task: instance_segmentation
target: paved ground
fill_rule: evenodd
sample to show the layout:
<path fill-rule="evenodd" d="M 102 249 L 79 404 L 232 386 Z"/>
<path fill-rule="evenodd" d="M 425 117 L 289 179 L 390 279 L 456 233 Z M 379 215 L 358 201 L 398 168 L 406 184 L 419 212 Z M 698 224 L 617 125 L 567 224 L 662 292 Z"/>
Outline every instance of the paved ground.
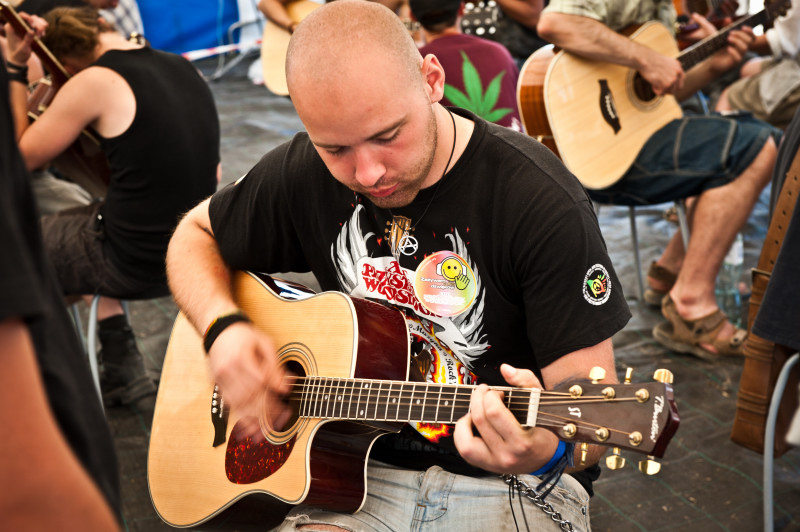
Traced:
<path fill-rule="evenodd" d="M 675 390 L 682 425 L 668 448 L 660 475 L 647 478 L 630 465 L 617 472 L 604 470 L 592 502 L 591 517 L 595 531 L 636 531 L 699 530 L 754 531 L 762 529 L 762 457 L 729 441 L 742 362 L 738 361 L 710 363 L 666 351 L 652 340 L 650 331 L 660 318 L 659 313 L 637 303 L 627 210 L 609 207 L 601 209 L 600 222 L 635 317 L 615 339 L 618 372 L 623 375 L 626 367 L 634 367 L 634 380 L 648 380 L 656 368 L 669 368 L 675 375 Z M 222 135 L 223 182 L 230 182 L 246 172 L 269 148 L 285 140 L 302 127 L 287 99 L 273 97 L 262 87 L 253 86 L 236 71 L 211 84 L 221 117 Z M 115 409 L 107 411 L 121 462 L 125 529 L 129 531 L 154 531 L 171 529 L 157 517 L 150 500 L 146 475 L 148 443 L 152 410 L 144 405 L 139 409 Z M 154 375 L 158 374 L 177 309 L 170 298 L 131 303 L 132 322 L 141 348 Z M 775 531 L 800 530 L 800 451 L 794 449 L 775 462 Z M 643 260 L 647 263 L 658 255 L 675 227 L 660 218 L 666 205 L 639 211 L 638 222 Z M 766 231 L 766 202 L 761 201 L 745 232 L 745 268 L 754 266 Z M 628 453 L 629 465 L 637 457 Z"/>

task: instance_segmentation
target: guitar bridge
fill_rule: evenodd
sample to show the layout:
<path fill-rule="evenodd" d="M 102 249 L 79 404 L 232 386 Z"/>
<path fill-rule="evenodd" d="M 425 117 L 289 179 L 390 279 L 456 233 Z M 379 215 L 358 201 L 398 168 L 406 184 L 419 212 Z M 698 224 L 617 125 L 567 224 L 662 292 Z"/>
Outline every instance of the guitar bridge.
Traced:
<path fill-rule="evenodd" d="M 225 403 L 224 398 L 215 383 L 211 398 L 210 409 L 212 425 L 214 429 L 214 439 L 211 447 L 216 447 L 226 442 L 227 425 L 229 413 L 229 408 Z"/>
<path fill-rule="evenodd" d="M 620 131 L 621 127 L 619 118 L 613 96 L 608 85 L 607 80 L 603 79 L 599 79 L 600 91 L 600 100 L 599 104 L 603 118 L 612 128 L 616 134 Z"/>

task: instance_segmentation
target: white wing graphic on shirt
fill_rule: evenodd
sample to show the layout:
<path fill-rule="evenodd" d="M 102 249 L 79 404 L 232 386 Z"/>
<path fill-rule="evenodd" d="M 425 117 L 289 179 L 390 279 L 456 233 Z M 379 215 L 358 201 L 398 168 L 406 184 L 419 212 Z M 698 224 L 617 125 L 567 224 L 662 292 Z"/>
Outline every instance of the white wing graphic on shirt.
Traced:
<path fill-rule="evenodd" d="M 477 291 L 473 304 L 466 312 L 451 319 L 430 314 L 421 305 L 413 292 L 413 280 L 415 272 L 401 267 L 391 255 L 372 257 L 368 256 L 367 241 L 376 235 L 371 232 L 362 235 L 360 218 L 365 206 L 358 204 L 348 221 L 343 224 L 341 232 L 332 245 L 331 255 L 342 291 L 352 296 L 385 301 L 414 313 L 419 319 L 430 321 L 434 326 L 438 340 L 444 342 L 468 368 L 472 368 L 474 361 L 490 347 L 482 331 L 483 327 L 485 292 L 476 266 L 469 256 L 467 248 L 457 231 L 445 236 L 452 242 L 453 250 L 468 263 L 476 277 Z"/>

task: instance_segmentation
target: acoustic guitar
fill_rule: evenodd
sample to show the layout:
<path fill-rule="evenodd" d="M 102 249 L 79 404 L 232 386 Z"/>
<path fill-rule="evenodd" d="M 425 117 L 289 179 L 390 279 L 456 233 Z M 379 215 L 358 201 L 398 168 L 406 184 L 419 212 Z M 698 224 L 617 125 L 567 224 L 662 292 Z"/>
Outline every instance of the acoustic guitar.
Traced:
<path fill-rule="evenodd" d="M 587 189 L 601 189 L 612 185 L 622 178 L 652 134 L 672 120 L 682 116 L 682 111 L 674 95 L 654 95 L 650 85 L 633 69 L 620 65 L 590 60 L 562 50 L 556 53 L 550 44 L 535 52 L 522 67 L 517 88 L 518 104 L 525 131 L 543 142 L 556 152 Z M 773 3 L 758 13 L 741 19 L 679 53 L 675 40 L 669 30 L 660 23 L 650 22 L 639 27 L 629 38 L 667 56 L 676 57 L 686 71 L 726 46 L 729 32 L 744 26 L 757 26 L 785 12 L 789 4 L 784 1 Z"/>
<path fill-rule="evenodd" d="M 111 173 L 108 161 L 100 146 L 97 133 L 91 128 L 86 128 L 71 146 L 52 161 L 53 165 L 68 179 L 80 185 L 95 197 L 104 196 L 107 189 Z M 36 120 L 51 102 L 56 93 L 70 77 L 66 70 L 47 47 L 36 36 L 32 44 L 32 49 L 49 74 L 29 87 L 28 114 L 30 120 Z M 16 10 L 6 0 L 0 0 L 0 17 L 10 24 L 16 32 L 22 34 L 30 30 L 28 24 L 21 18 Z"/>
<path fill-rule="evenodd" d="M 252 318 L 255 325 L 271 336 L 277 348 L 279 362 L 295 376 L 288 402 L 295 415 L 283 429 L 271 430 L 262 417 L 260 421 L 265 440 L 258 442 L 239 436 L 237 413 L 230 409 L 209 375 L 201 338 L 181 313 L 176 320 L 163 364 L 150 441 L 148 475 L 151 498 L 160 517 L 174 527 L 189 527 L 254 522 L 263 530 L 269 528 L 268 522 L 280 521 L 292 505 L 304 503 L 335 511 L 354 512 L 362 506 L 366 492 L 366 462 L 370 447 L 378 436 L 398 431 L 409 421 L 452 424 L 467 412 L 473 386 L 437 384 L 415 381 L 409 356 L 410 340 L 403 314 L 379 304 L 332 291 L 314 295 L 304 287 L 241 271 L 234 276 L 234 295 L 241 308 Z M 550 391 L 502 387 L 506 404 L 522 425 L 544 427 L 568 442 L 583 441 L 624 448 L 660 457 L 680 423 L 669 383 L 605 385 L 586 381 Z"/>
<path fill-rule="evenodd" d="M 286 56 L 291 34 L 284 28 L 267 19 L 265 25 L 262 39 L 261 54 L 262 72 L 265 85 L 273 94 L 284 96 L 288 95 L 288 91 L 285 74 L 285 68 Z M 307 0 L 297 0 L 284 5 L 290 18 L 294 23 L 299 23 L 309 14 L 321 4 Z"/>

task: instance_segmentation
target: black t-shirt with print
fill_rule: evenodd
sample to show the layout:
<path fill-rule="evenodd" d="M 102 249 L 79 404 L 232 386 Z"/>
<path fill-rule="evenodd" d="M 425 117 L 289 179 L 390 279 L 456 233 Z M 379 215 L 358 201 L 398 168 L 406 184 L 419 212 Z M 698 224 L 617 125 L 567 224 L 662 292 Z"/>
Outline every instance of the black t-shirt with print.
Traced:
<path fill-rule="evenodd" d="M 454 372 L 459 383 L 505 384 L 498 369 L 503 362 L 537 372 L 560 357 L 608 339 L 625 325 L 631 316 L 606 249 L 592 205 L 581 185 L 547 149 L 530 137 L 484 122 L 466 111 L 452 109 L 476 122 L 475 130 L 464 153 L 438 184 L 421 191 L 409 206 L 391 210 L 379 208 L 333 179 L 304 132 L 268 154 L 237 184 L 224 188 L 213 197 L 210 208 L 212 228 L 225 261 L 234 269 L 266 272 L 313 271 L 323 290 L 336 290 L 388 304 L 404 311 L 414 340 L 433 340 L 442 361 L 451 353 L 464 364 Z M 415 271 L 426 258 L 439 251 L 453 252 L 471 273 L 476 290 L 470 307 L 450 319 L 430 314 L 414 295 Z M 391 452 L 394 461 L 414 468 L 419 453 L 415 444 L 409 453 Z M 446 452 L 453 451 L 451 432 L 438 435 L 437 445 Z M 393 248 L 401 231 L 392 231 L 405 223 L 409 237 Z M 388 435 L 378 443 L 391 445 Z"/>

